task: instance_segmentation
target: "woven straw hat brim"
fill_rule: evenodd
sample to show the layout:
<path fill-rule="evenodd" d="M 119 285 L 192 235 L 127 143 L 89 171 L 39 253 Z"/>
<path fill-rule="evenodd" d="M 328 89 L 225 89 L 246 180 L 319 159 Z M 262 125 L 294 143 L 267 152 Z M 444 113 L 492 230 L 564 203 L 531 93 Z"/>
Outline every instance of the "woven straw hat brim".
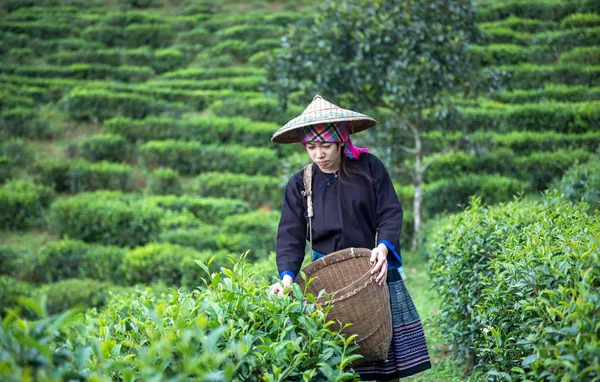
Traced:
<path fill-rule="evenodd" d="M 323 123 L 340 122 L 345 121 L 349 122 L 349 127 L 351 135 L 365 130 L 377 124 L 376 120 L 366 115 L 349 110 L 341 108 L 323 99 L 321 96 L 317 95 L 306 109 L 297 117 L 290 121 L 276 132 L 274 134 L 271 141 L 275 143 L 297 143 L 301 142 L 302 132 L 302 128 L 308 126 Z"/>

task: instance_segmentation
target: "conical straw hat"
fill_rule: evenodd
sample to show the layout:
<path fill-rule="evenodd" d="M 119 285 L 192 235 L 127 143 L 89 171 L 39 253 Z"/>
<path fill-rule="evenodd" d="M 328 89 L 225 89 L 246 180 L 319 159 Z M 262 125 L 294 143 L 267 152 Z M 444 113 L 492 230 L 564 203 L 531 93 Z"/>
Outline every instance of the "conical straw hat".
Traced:
<path fill-rule="evenodd" d="M 320 95 L 316 95 L 306 109 L 298 116 L 287 123 L 276 132 L 274 134 L 271 141 L 275 143 L 299 143 L 301 139 L 303 127 L 322 123 L 326 123 L 348 121 L 350 132 L 355 133 L 365 130 L 377 124 L 377 121 L 366 115 L 339 107 L 323 99 Z"/>

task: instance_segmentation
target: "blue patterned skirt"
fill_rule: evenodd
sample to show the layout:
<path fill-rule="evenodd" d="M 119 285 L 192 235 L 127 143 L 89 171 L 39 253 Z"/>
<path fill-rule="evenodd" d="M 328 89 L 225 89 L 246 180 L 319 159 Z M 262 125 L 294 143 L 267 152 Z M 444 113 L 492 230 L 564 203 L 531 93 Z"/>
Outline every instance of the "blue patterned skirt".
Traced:
<path fill-rule="evenodd" d="M 431 368 L 430 359 L 423 329 L 420 318 L 413 303 L 398 269 L 389 269 L 387 279 L 387 284 L 389 288 L 392 319 L 392 328 L 393 332 L 391 344 L 386 361 L 366 363 L 352 368 L 365 380 L 388 380 L 405 377 L 424 371 Z"/>

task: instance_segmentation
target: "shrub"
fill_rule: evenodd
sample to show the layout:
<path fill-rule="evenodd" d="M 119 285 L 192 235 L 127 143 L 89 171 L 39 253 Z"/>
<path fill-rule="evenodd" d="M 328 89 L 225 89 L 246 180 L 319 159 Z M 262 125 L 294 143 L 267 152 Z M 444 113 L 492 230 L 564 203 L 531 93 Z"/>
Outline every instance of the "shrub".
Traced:
<path fill-rule="evenodd" d="M 128 47 L 150 46 L 153 48 L 161 48 L 170 45 L 174 37 L 174 31 L 172 25 L 162 24 L 131 24 L 126 27 L 123 32 L 123 43 Z"/>
<path fill-rule="evenodd" d="M 498 378 L 515 379 L 589 380 L 597 376 L 598 360 L 594 352 L 598 342 L 597 329 L 599 324 L 598 279 L 600 274 L 596 266 L 599 254 L 597 238 L 600 234 L 600 220 L 585 213 L 586 206 L 575 206 L 557 195 L 547 194 L 542 201 L 518 201 L 488 208 L 475 201 L 465 212 L 450 218 L 432 235 L 428 249 L 432 259 L 430 270 L 434 286 L 440 295 L 442 304 L 438 325 L 459 356 L 474 363 L 474 379 L 489 380 Z"/>
<path fill-rule="evenodd" d="M 556 152 L 536 152 L 527 157 L 516 158 L 515 163 L 520 171 L 519 178 L 528 180 L 534 190 L 542 191 L 548 188 L 553 179 L 560 178 L 568 168 L 578 161 L 583 161 L 589 159 L 590 153 L 580 150 L 560 150 Z"/>
<path fill-rule="evenodd" d="M 29 181 L 20 179 L 9 181 L 0 187 L 0 226 L 4 229 L 26 229 L 33 225 L 37 225 L 41 217 L 52 201 L 53 197 L 52 191 L 49 187 L 37 185 Z"/>
<path fill-rule="evenodd" d="M 284 120 L 289 120 L 290 114 L 298 115 L 295 110 L 289 110 L 286 112 L 281 112 L 279 103 L 274 99 L 266 98 L 255 98 L 251 99 L 235 98 L 227 98 L 229 99 L 216 101 L 209 108 L 214 114 L 225 117 L 235 117 L 242 116 L 257 121 L 266 121 L 280 123 Z"/>
<path fill-rule="evenodd" d="M 272 174 L 276 171 L 277 163 L 276 153 L 272 150 L 264 148 L 247 147 L 238 145 L 221 146 L 213 145 L 206 145 L 196 142 L 187 142 L 171 140 L 164 141 L 150 141 L 139 147 L 140 156 L 144 165 L 150 167 L 164 166 L 176 169 L 183 174 L 195 174 L 208 171 L 220 171 L 243 172 L 249 174 Z"/>
<path fill-rule="evenodd" d="M 206 80 L 216 78 L 241 77 L 241 78 L 259 76 L 265 76 L 265 71 L 264 69 L 245 66 L 237 66 L 239 67 L 217 68 L 191 68 L 181 69 L 168 73 L 164 74 L 163 78 L 167 79 L 196 80 Z"/>
<path fill-rule="evenodd" d="M 20 281 L 8 276 L 0 275 L 0 318 L 6 314 L 5 309 L 9 309 L 18 306 L 17 298 L 21 297 L 30 297 L 34 292 L 35 288 L 30 284 L 26 282 Z"/>
<path fill-rule="evenodd" d="M 204 225 L 196 228 L 180 228 L 162 231 L 158 240 L 160 242 L 173 244 L 181 246 L 193 248 L 198 251 L 215 251 L 223 248 L 218 241 L 219 230 L 216 226 Z"/>
<path fill-rule="evenodd" d="M 526 90 L 518 90 L 499 92 L 493 97 L 501 102 L 508 103 L 529 103 L 545 101 L 574 102 L 580 102 L 594 100 L 600 100 L 600 87 L 590 87 L 582 85 L 575 86 L 555 85 L 547 85 L 541 88 Z"/>
<path fill-rule="evenodd" d="M 560 62 L 568 63 L 569 62 L 576 63 L 584 65 L 600 65 L 600 47 L 579 47 L 565 53 L 560 56 Z"/>
<path fill-rule="evenodd" d="M 168 195 L 170 196 L 156 196 L 143 198 L 145 203 L 169 210 L 177 212 L 186 210 L 194 214 L 196 218 L 204 222 L 212 224 L 219 224 L 227 217 L 233 215 L 242 214 L 250 211 L 250 206 L 245 202 L 241 200 L 214 197 L 214 198 L 197 197 L 188 195 L 180 196 Z"/>
<path fill-rule="evenodd" d="M 20 108 L 16 108 L 8 110 L 3 110 L 0 114 L 0 138 L 5 139 L 13 137 L 46 139 L 53 137 L 59 131 L 47 121 L 40 118 L 38 112 L 32 109 Z"/>
<path fill-rule="evenodd" d="M 159 222 L 164 213 L 162 209 L 147 205 L 142 202 L 133 200 L 117 192 L 103 191 L 105 192 L 83 193 L 67 198 L 57 200 L 51 205 L 48 219 L 50 228 L 59 235 L 66 235 L 76 239 L 108 245 L 127 246 L 131 247 L 153 241 L 157 238 L 160 231 Z"/>
<path fill-rule="evenodd" d="M 564 18 L 560 23 L 561 28 L 580 28 L 600 26 L 600 15 L 596 13 L 589 12 L 587 13 L 578 13 L 572 14 Z"/>
<path fill-rule="evenodd" d="M 11 162 L 17 165 L 24 165 L 30 163 L 34 158 L 34 153 L 32 149 L 28 146 L 27 142 L 21 139 L 11 139 L 0 143 L 0 156 L 10 159 Z"/>
<path fill-rule="evenodd" d="M 556 29 L 557 23 L 553 21 L 540 20 L 535 18 L 521 18 L 511 14 L 508 18 L 491 22 L 480 23 L 479 26 L 483 30 L 499 28 L 509 28 L 519 32 L 534 33 Z"/>
<path fill-rule="evenodd" d="M 233 234 L 238 233 L 244 235 L 239 238 L 239 244 L 242 248 L 242 251 L 250 250 L 249 255 L 249 259 L 256 260 L 266 256 L 271 251 L 275 251 L 275 241 L 279 219 L 279 212 L 267 212 L 259 210 L 254 212 L 243 214 L 230 216 L 224 219 L 222 223 L 223 229 L 229 234 Z"/>
<path fill-rule="evenodd" d="M 222 40 L 243 40 L 248 42 L 252 42 L 262 39 L 260 38 L 275 37 L 280 33 L 281 28 L 275 25 L 263 24 L 252 25 L 244 24 L 240 24 L 217 31 L 216 37 Z"/>
<path fill-rule="evenodd" d="M 507 18 L 512 15 L 518 15 L 524 18 L 528 18 L 553 21 L 559 21 L 571 14 L 578 12 L 598 12 L 598 6 L 592 1 L 582 0 L 584 1 L 571 1 L 567 2 L 560 0 L 534 0 L 530 1 L 516 0 L 511 0 L 507 1 L 489 3 L 479 11 L 478 15 L 481 20 L 489 21 Z"/>
<path fill-rule="evenodd" d="M 54 187 L 55 192 L 69 192 L 74 193 L 104 189 L 130 191 L 132 187 L 131 177 L 132 175 L 132 169 L 129 165 L 117 163 L 112 163 L 104 161 L 96 163 L 91 163 L 81 159 L 74 160 L 58 159 L 53 160 L 48 160 L 36 163 L 31 170 L 32 174 L 42 183 Z"/>
<path fill-rule="evenodd" d="M 555 49 L 559 51 L 566 51 L 578 46 L 595 46 L 600 36 L 600 27 L 596 27 L 592 28 L 587 28 L 544 32 L 536 34 L 531 37 L 531 44 L 552 46 Z"/>
<path fill-rule="evenodd" d="M 185 63 L 186 59 L 184 54 L 180 50 L 174 49 L 163 49 L 154 51 L 154 61 L 152 66 L 154 70 L 158 73 L 162 73 L 170 71 L 176 68 L 181 66 Z"/>
<path fill-rule="evenodd" d="M 507 65 L 498 67 L 498 70 L 505 72 L 507 75 L 505 80 L 507 88 L 531 89 L 538 88 L 546 84 L 586 85 L 587 86 L 600 86 L 600 68 L 596 66 L 584 66 L 572 64 L 544 65 L 521 64 L 514 66 Z"/>
<path fill-rule="evenodd" d="M 600 156 L 596 155 L 591 157 L 589 161 L 575 164 L 566 171 L 558 183 L 556 181 L 555 187 L 568 199 L 574 202 L 582 201 L 588 204 L 590 213 L 595 210 L 600 210 Z"/>
<path fill-rule="evenodd" d="M 201 282 L 202 269 L 195 264 L 194 260 L 198 260 L 206 262 L 216 253 L 210 252 L 198 252 L 191 248 L 165 243 L 151 243 L 144 246 L 133 249 L 124 254 L 122 266 L 120 271 L 124 276 L 126 281 L 131 284 L 140 283 L 149 283 L 159 281 L 164 281 L 167 285 L 178 286 L 189 286 L 193 287 Z M 221 264 L 225 264 L 224 253 L 217 257 L 213 266 L 217 267 L 217 263 Z"/>
<path fill-rule="evenodd" d="M 95 135 L 69 148 L 71 156 L 80 155 L 89 161 L 96 162 L 102 161 L 121 162 L 125 161 L 131 151 L 131 148 L 125 138 L 119 135 L 113 134 L 104 134 L 102 135 Z"/>
<path fill-rule="evenodd" d="M 36 293 L 47 296 L 47 301 L 46 306 L 48 314 L 56 314 L 76 307 L 97 308 L 104 306 L 108 299 L 112 284 L 89 279 L 72 279 L 68 280 L 62 280 L 48 285 L 41 288 Z"/>
<path fill-rule="evenodd" d="M 179 174 L 175 171 L 169 168 L 158 168 L 153 170 L 150 176 L 146 189 L 146 194 L 157 195 L 166 195 L 168 194 L 179 195 L 183 193 L 183 189 L 179 180 Z"/>
<path fill-rule="evenodd" d="M 28 280 L 36 283 L 51 282 L 73 278 L 102 280 L 103 281 L 119 281 L 120 277 L 115 271 L 120 266 L 125 250 L 118 247 L 110 246 L 90 245 L 80 240 L 64 239 L 59 241 L 49 243 L 43 247 L 37 256 L 32 274 L 28 276 Z"/>
<path fill-rule="evenodd" d="M 245 174 L 238 174 L 222 172 L 209 172 L 201 174 L 194 179 L 192 186 L 192 190 L 199 195 L 205 197 L 218 197 L 235 198 L 240 199 L 248 203 L 253 207 L 259 207 L 263 205 L 269 205 L 279 209 L 283 202 L 283 198 L 282 180 L 276 177 L 258 175 L 252 176 Z"/>

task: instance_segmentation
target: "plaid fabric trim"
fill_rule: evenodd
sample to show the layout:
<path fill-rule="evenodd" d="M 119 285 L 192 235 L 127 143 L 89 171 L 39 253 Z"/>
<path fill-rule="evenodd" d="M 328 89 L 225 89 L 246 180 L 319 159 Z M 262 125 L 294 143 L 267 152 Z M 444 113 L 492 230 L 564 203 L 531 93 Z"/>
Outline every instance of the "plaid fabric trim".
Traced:
<path fill-rule="evenodd" d="M 335 123 L 328 123 L 320 124 L 309 126 L 304 128 L 302 132 L 302 143 L 315 142 L 342 142 L 344 141 L 341 130 L 338 123 L 334 122 Z"/>

